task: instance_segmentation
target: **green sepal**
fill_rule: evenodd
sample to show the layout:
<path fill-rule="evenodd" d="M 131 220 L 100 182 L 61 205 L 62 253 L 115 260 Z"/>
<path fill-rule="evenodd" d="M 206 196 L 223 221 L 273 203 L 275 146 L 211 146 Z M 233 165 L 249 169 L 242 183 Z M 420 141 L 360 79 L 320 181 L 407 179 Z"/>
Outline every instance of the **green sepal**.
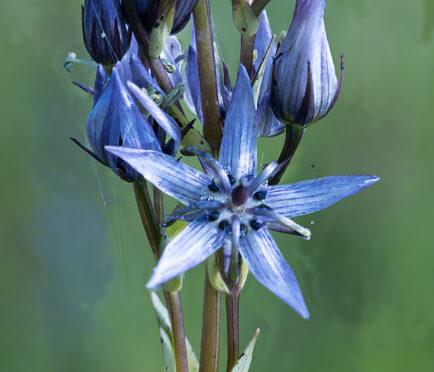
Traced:
<path fill-rule="evenodd" d="M 253 337 L 242 354 L 241 355 L 238 360 L 234 367 L 232 368 L 231 372 L 248 372 L 252 359 L 255 344 L 260 332 L 260 329 L 257 329 Z"/>
<path fill-rule="evenodd" d="M 251 6 L 247 0 L 232 0 L 232 6 L 233 20 L 235 25 L 241 34 L 247 37 L 250 37 L 256 34 L 259 26 L 258 18 L 255 13 Z"/>
<path fill-rule="evenodd" d="M 173 338 L 170 321 L 169 314 L 166 308 L 158 296 L 155 292 L 150 292 L 151 299 L 157 318 L 160 330 L 160 334 L 166 371 L 176 371 L 173 351 Z M 199 372 L 199 362 L 190 343 L 186 337 L 186 346 L 189 372 Z"/>
<path fill-rule="evenodd" d="M 162 3 L 158 17 L 153 25 L 149 40 L 149 56 L 153 59 L 157 59 L 160 55 L 163 49 L 170 34 L 172 27 L 176 4 L 175 0 L 162 1 Z"/>
<path fill-rule="evenodd" d="M 231 294 L 227 286 L 221 276 L 218 265 L 216 253 L 207 259 L 206 264 L 209 279 L 211 284 L 216 291 L 226 294 Z M 240 277 L 238 286 L 241 290 L 243 288 L 247 279 L 248 273 L 248 267 L 242 259 L 240 274 L 239 272 Z"/>

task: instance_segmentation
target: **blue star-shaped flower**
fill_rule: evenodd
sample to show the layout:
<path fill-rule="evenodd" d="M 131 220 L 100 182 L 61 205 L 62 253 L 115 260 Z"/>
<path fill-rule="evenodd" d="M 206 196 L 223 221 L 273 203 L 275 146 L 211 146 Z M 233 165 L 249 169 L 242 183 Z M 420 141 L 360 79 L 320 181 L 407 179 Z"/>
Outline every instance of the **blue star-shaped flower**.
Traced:
<path fill-rule="evenodd" d="M 304 319 L 309 316 L 302 294 L 294 274 L 279 250 L 269 230 L 283 231 L 310 238 L 310 231 L 300 226 L 290 219 L 326 208 L 343 198 L 353 194 L 377 181 L 377 177 L 369 175 L 327 177 L 286 185 L 268 186 L 267 181 L 279 167 L 275 161 L 271 163 L 257 176 L 257 141 L 260 124 L 255 120 L 255 111 L 249 76 L 241 65 L 232 99 L 227 112 L 220 151 L 219 162 L 208 154 L 195 151 L 203 160 L 205 174 L 161 152 L 115 147 L 105 147 L 108 151 L 124 160 L 156 187 L 187 206 L 174 212 L 170 218 L 187 220 L 191 223 L 167 245 L 147 286 L 153 289 L 197 265 L 228 243 L 232 243 L 232 250 L 238 250 L 256 279 L 297 311 Z"/>

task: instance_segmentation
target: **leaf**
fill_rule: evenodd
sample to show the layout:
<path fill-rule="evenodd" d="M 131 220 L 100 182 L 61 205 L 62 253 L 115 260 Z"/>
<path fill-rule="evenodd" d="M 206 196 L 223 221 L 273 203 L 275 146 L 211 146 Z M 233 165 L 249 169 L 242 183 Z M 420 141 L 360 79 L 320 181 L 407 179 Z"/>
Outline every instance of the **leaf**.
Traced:
<path fill-rule="evenodd" d="M 257 329 L 252 339 L 247 346 L 244 352 L 242 353 L 237 362 L 233 368 L 231 372 L 248 372 L 251 363 L 253 352 L 257 337 L 259 336 L 260 330 L 261 329 Z"/>
<path fill-rule="evenodd" d="M 166 308 L 158 296 L 155 292 L 150 292 L 151 299 L 157 318 L 160 330 L 160 334 L 166 371 L 170 372 L 175 371 L 175 365 L 173 351 L 173 338 L 170 321 L 169 314 Z M 190 343 L 186 337 L 186 345 L 188 362 L 189 372 L 199 372 L 199 362 Z"/>
<path fill-rule="evenodd" d="M 257 31 L 259 26 L 259 22 L 257 17 L 250 4 L 245 0 L 232 0 L 232 8 L 234 24 L 235 24 L 240 33 L 247 37 L 253 36 Z"/>
<path fill-rule="evenodd" d="M 168 38 L 169 38 L 172 27 L 175 11 L 176 1 L 172 0 L 168 0 L 166 4 L 161 5 L 160 13 L 158 15 L 157 19 L 152 28 L 149 41 L 149 56 L 155 59 L 159 57 L 165 45 Z"/>

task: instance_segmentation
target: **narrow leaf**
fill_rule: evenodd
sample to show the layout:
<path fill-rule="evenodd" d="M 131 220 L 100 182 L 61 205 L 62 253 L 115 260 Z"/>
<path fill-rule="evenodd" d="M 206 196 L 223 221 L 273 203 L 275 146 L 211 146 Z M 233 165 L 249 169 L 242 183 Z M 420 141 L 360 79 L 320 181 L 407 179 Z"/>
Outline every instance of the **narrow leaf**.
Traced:
<path fill-rule="evenodd" d="M 150 292 L 151 300 L 155 310 L 160 329 L 160 334 L 166 368 L 166 371 L 170 372 L 175 371 L 175 366 L 173 354 L 173 345 L 172 347 L 173 337 L 170 322 L 169 314 L 166 308 L 158 296 L 155 292 Z M 189 372 L 199 372 L 199 364 L 198 360 L 190 343 L 186 337 L 186 344 Z"/>
<path fill-rule="evenodd" d="M 260 330 L 261 329 L 257 329 L 252 339 L 247 346 L 244 352 L 242 353 L 234 367 L 233 366 L 232 372 L 248 372 L 251 363 L 253 352 L 257 337 L 259 336 Z"/>

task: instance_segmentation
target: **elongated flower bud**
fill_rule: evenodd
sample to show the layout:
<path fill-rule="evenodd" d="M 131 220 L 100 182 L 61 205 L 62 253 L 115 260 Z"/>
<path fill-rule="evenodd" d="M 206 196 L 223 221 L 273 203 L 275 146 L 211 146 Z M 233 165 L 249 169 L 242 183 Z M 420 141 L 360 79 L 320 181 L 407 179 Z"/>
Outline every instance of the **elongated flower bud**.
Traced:
<path fill-rule="evenodd" d="M 168 0 L 135 0 L 136 7 L 144 26 L 145 30 L 150 33 L 157 22 L 160 14 L 163 7 L 167 6 Z M 173 34 L 180 32 L 185 27 L 189 20 L 194 7 L 197 4 L 198 0 L 176 0 L 176 5 L 171 32 Z"/>
<path fill-rule="evenodd" d="M 328 114 L 339 96 L 342 80 L 338 83 L 327 37 L 323 17 L 326 0 L 297 0 L 292 22 L 287 34 L 278 51 L 273 68 L 272 99 L 273 110 L 277 118 L 288 125 L 297 125 L 302 127 L 319 120 Z"/>
<path fill-rule="evenodd" d="M 122 12 L 120 6 L 119 0 L 85 0 L 82 10 L 82 23 L 84 43 L 87 50 L 93 59 L 98 63 L 105 65 L 112 65 L 121 59 L 128 49 L 130 43 L 130 39 Z"/>

